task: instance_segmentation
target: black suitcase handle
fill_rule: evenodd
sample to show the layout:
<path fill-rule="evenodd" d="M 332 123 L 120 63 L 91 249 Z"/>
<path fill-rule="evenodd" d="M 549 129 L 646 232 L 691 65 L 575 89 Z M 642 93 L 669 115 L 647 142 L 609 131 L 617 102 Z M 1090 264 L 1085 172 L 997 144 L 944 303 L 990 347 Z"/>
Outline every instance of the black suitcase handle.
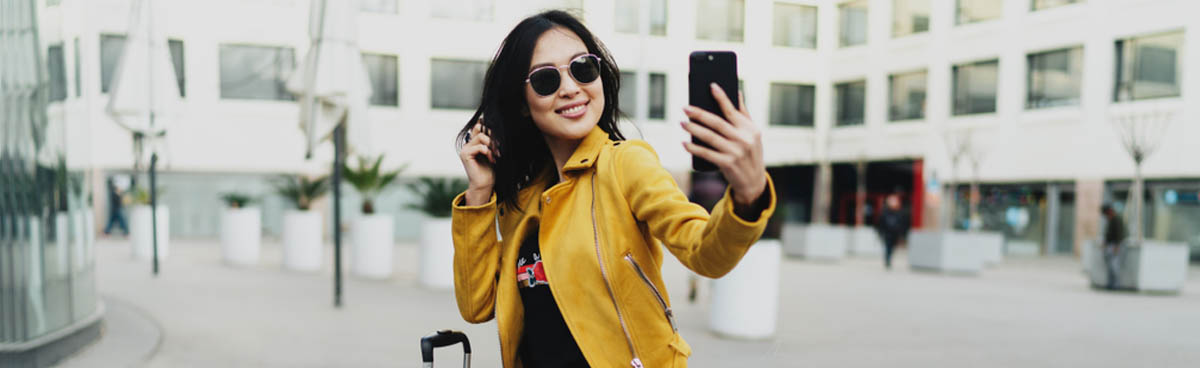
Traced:
<path fill-rule="evenodd" d="M 435 348 L 462 343 L 464 355 L 464 368 L 469 368 L 471 351 L 469 340 L 465 334 L 459 331 L 445 330 L 440 330 L 421 339 L 421 350 L 424 367 L 432 367 L 433 359 L 433 352 Z"/>

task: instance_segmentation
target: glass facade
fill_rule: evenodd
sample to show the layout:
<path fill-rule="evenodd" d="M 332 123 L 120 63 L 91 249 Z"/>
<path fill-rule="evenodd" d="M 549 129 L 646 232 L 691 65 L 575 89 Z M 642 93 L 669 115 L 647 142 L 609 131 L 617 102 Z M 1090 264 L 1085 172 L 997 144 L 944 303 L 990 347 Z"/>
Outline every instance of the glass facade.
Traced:
<path fill-rule="evenodd" d="M 745 0 L 697 0 L 696 38 L 703 40 L 735 42 L 743 42 Z"/>
<path fill-rule="evenodd" d="M 1083 54 L 1082 47 L 1070 48 L 1036 53 L 1028 55 L 1027 93 L 1026 108 L 1033 109 L 1050 107 L 1078 105 L 1081 91 L 1083 62 L 1082 58 Z"/>
<path fill-rule="evenodd" d="M 838 27 L 839 31 L 839 47 L 846 47 L 867 44 L 868 20 L 868 1 L 864 0 L 858 0 L 839 4 L 839 23 Z"/>
<path fill-rule="evenodd" d="M 889 76 L 889 121 L 924 119 L 925 115 L 926 83 L 926 70 L 908 73 L 894 74 Z"/>
<path fill-rule="evenodd" d="M 839 83 L 834 86 L 835 90 L 835 126 L 847 126 L 860 125 L 864 124 L 865 110 L 865 105 L 866 81 L 858 81 Z"/>
<path fill-rule="evenodd" d="M 769 124 L 783 126 L 801 126 L 812 127 L 814 123 L 815 86 L 809 85 L 778 83 L 772 83 L 770 87 L 770 103 Z"/>
<path fill-rule="evenodd" d="M 892 37 L 900 37 L 914 34 L 929 32 L 930 15 L 931 7 L 930 0 L 894 0 L 893 5 L 892 32 Z"/>
<path fill-rule="evenodd" d="M 6 113 L 0 121 L 0 365 L 9 365 L 11 359 L 20 367 L 25 358 L 19 354 L 59 339 L 54 334 L 99 322 L 100 312 L 95 279 L 94 232 L 97 219 L 93 216 L 89 172 L 89 141 L 67 144 L 67 134 L 88 136 L 89 124 L 67 124 L 61 119 L 48 119 L 47 101 L 65 99 L 67 92 L 63 43 L 39 44 L 39 29 L 31 7 L 5 6 L 5 17 L 0 17 L 0 34 L 4 35 L 5 51 L 0 54 L 0 100 Z"/>
<path fill-rule="evenodd" d="M 998 69 L 998 59 L 957 65 L 952 67 L 952 103 L 953 115 L 962 115 L 982 113 L 994 113 L 996 109 L 996 104 Z"/>
<path fill-rule="evenodd" d="M 1004 1 L 1002 0 L 956 0 L 956 24 L 960 25 L 1002 18 Z"/>
<path fill-rule="evenodd" d="M 486 62 L 476 61 L 433 59 L 431 63 L 431 107 L 437 109 L 460 109 L 473 110 L 478 106 L 482 92 L 484 75 L 488 66 Z"/>
<path fill-rule="evenodd" d="M 617 32 L 631 34 L 636 34 L 640 32 L 640 25 L 642 21 L 642 15 L 645 8 L 646 2 L 642 0 L 618 0 L 614 2 L 615 6 L 614 28 Z M 649 34 L 656 36 L 666 36 L 667 13 L 666 0 L 649 0 L 650 23 L 649 28 Z"/>
<path fill-rule="evenodd" d="M 1183 73 L 1183 64 L 1180 59 L 1183 47 L 1184 33 L 1180 31 L 1122 39 L 1115 42 L 1115 76 L 1114 101 L 1123 101 L 1180 96 L 1180 77 Z"/>
<path fill-rule="evenodd" d="M 294 50 L 288 47 L 252 46 L 244 45 L 220 45 L 220 94 L 222 99 L 245 99 L 294 101 L 296 97 L 286 90 L 286 81 L 295 67 Z"/>
<path fill-rule="evenodd" d="M 773 15 L 773 45 L 778 46 L 815 49 L 817 41 L 817 6 L 782 3 L 775 3 Z"/>
<path fill-rule="evenodd" d="M 364 64 L 368 74 L 372 90 L 372 95 L 369 102 L 373 105 L 384 106 L 398 106 L 398 60 L 397 56 L 393 55 L 369 54 L 365 52 L 362 56 Z"/>

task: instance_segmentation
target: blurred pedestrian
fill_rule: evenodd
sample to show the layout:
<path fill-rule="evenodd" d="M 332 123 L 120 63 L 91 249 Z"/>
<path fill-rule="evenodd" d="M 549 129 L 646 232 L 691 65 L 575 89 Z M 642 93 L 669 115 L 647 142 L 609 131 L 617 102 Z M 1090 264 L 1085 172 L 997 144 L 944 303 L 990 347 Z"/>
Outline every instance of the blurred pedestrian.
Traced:
<path fill-rule="evenodd" d="M 880 214 L 876 224 L 876 228 L 884 244 L 884 264 L 886 269 L 891 269 L 891 258 L 898 243 L 906 238 L 911 226 L 909 214 L 901 207 L 900 195 L 894 194 L 886 196 L 884 209 Z"/>
<path fill-rule="evenodd" d="M 1106 220 L 1106 226 L 1104 236 L 1104 246 L 1103 253 L 1108 276 L 1106 287 L 1111 290 L 1115 289 L 1117 285 L 1118 274 L 1123 251 L 1123 243 L 1127 235 L 1126 226 L 1122 218 L 1108 203 L 1102 206 L 1101 211 Z"/>
<path fill-rule="evenodd" d="M 125 203 L 128 196 L 128 190 L 131 185 L 129 177 L 122 175 L 115 175 L 109 177 L 107 181 L 108 196 L 109 202 L 109 214 L 104 232 L 105 235 L 110 235 L 114 226 L 116 226 L 127 236 L 129 233 L 125 210 Z"/>

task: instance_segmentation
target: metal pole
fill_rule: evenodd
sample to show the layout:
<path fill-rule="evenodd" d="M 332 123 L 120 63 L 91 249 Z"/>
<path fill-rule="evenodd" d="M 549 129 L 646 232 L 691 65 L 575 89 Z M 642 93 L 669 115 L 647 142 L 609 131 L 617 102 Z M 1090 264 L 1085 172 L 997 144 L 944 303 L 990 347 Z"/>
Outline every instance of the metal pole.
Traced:
<path fill-rule="evenodd" d="M 157 204 L 156 181 L 156 170 L 157 154 L 152 152 L 149 169 L 150 187 L 150 202 L 152 213 L 152 275 L 157 276 L 159 272 L 159 267 L 157 227 Z"/>
<path fill-rule="evenodd" d="M 332 184 L 333 196 L 333 220 L 334 246 L 335 250 L 334 255 L 334 306 L 340 308 L 342 305 L 342 289 L 341 230 L 341 185 L 343 164 L 344 130 L 344 124 L 339 123 L 335 128 L 334 133 L 334 142 L 335 156 L 332 170 L 333 180 Z"/>

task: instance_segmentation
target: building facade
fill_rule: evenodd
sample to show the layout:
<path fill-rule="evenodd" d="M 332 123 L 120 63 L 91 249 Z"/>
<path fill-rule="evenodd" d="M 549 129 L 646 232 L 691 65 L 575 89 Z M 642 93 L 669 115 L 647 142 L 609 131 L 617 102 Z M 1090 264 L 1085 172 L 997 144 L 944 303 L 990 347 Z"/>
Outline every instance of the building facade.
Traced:
<path fill-rule="evenodd" d="M 831 161 L 830 221 L 853 223 L 856 164 L 863 161 L 871 200 L 898 189 L 904 192 L 921 226 L 978 226 L 1007 233 L 1011 243 L 1038 253 L 1070 253 L 1098 233 L 1100 203 L 1124 204 L 1135 167 L 1122 145 L 1115 118 L 1133 110 L 1143 117 L 1172 116 L 1156 146 L 1142 168 L 1148 182 L 1147 236 L 1199 244 L 1200 151 L 1196 88 L 1200 88 L 1200 58 L 1187 51 L 1199 49 L 1200 3 L 1184 0 L 775 0 L 543 0 L 365 0 L 359 20 L 360 43 L 375 92 L 370 110 L 372 149 L 386 153 L 385 166 L 408 165 L 404 176 L 462 176 L 452 137 L 471 115 L 486 67 L 503 37 L 519 19 L 545 8 L 571 8 L 611 50 L 623 73 L 622 105 L 631 117 L 625 131 L 656 146 L 663 164 L 686 185 L 691 158 L 677 143 L 689 138 L 676 124 L 687 101 L 687 54 L 693 50 L 724 49 L 737 51 L 742 88 L 751 114 L 763 128 L 766 159 L 782 189 L 788 220 L 805 221 L 811 217 L 814 165 Z M 308 1 L 300 0 L 163 1 L 183 103 L 166 139 L 164 180 L 167 204 L 190 208 L 171 220 L 173 235 L 215 236 L 220 191 L 243 190 L 262 195 L 267 234 L 278 228 L 282 202 L 270 197 L 269 178 L 282 173 L 326 172 L 333 151 L 328 144 L 306 161 L 296 102 L 281 86 L 307 49 Z M 129 2 L 124 0 L 44 1 L 40 14 L 52 87 L 49 118 L 70 127 L 65 150 L 103 172 L 127 170 L 133 161 L 130 136 L 105 116 L 106 89 L 127 25 Z M 395 189 L 377 207 L 397 213 L 398 237 L 415 237 L 417 215 L 400 209 L 410 195 Z M 956 217 L 940 216 L 949 202 L 944 183 L 980 182 L 978 195 L 961 194 Z M 962 140 L 972 148 L 957 161 L 950 152 Z M 969 199 L 976 201 L 979 215 L 968 220 Z M 355 213 L 352 199 L 344 212 Z"/>

